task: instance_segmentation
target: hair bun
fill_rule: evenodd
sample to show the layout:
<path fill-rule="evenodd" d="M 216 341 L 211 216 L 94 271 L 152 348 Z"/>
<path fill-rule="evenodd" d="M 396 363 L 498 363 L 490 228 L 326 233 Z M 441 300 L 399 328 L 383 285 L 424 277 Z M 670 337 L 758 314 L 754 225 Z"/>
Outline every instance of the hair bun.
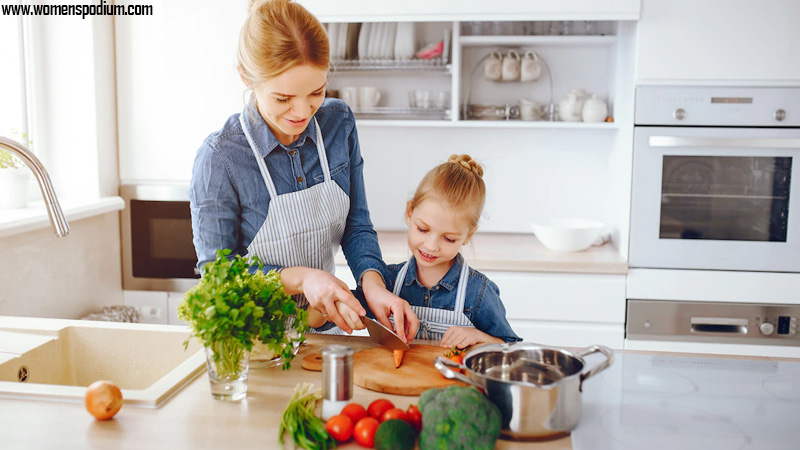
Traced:
<path fill-rule="evenodd" d="M 459 155 L 453 154 L 448 158 L 448 163 L 452 163 L 456 164 L 462 168 L 471 172 L 475 174 L 481 178 L 483 174 L 483 169 L 481 165 L 476 162 L 471 156 L 467 154 L 463 154 Z"/>

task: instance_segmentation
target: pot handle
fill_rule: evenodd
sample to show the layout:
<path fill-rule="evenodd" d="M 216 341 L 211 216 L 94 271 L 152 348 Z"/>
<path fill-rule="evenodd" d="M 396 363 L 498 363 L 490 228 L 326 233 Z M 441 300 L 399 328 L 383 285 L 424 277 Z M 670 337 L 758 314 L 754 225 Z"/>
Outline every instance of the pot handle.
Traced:
<path fill-rule="evenodd" d="M 467 368 L 463 365 L 442 356 L 438 356 L 434 362 L 435 366 L 444 377 L 450 379 L 455 379 L 474 386 L 482 390 L 483 387 L 462 374 L 452 369 L 459 369 L 466 370 Z"/>
<path fill-rule="evenodd" d="M 612 350 L 602 345 L 594 345 L 594 346 L 586 348 L 575 353 L 582 358 L 593 353 L 602 353 L 606 358 L 606 360 L 598 364 L 588 371 L 580 375 L 581 383 L 581 391 L 583 381 L 610 367 L 614 359 L 614 355 Z"/>

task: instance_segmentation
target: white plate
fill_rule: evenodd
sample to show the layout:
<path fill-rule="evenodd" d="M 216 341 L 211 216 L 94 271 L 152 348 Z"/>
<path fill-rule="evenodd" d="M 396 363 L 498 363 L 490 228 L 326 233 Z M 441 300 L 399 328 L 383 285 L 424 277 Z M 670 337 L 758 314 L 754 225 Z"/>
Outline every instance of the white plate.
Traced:
<path fill-rule="evenodd" d="M 397 22 L 387 23 L 387 30 L 383 50 L 384 58 L 389 59 L 394 59 L 394 45 L 397 27 Z"/>
<path fill-rule="evenodd" d="M 339 59 L 345 59 L 347 42 L 347 37 L 349 32 L 349 28 L 350 24 L 348 23 L 342 23 L 339 34 L 339 42 L 337 51 Z"/>
<path fill-rule="evenodd" d="M 363 60 L 367 58 L 368 46 L 371 29 L 373 25 L 372 23 L 363 23 L 359 33 L 358 46 L 358 51 L 359 59 Z"/>
<path fill-rule="evenodd" d="M 339 28 L 337 23 L 329 23 L 328 26 L 329 45 L 330 53 L 330 59 L 336 59 L 336 44 L 338 41 L 338 28 Z"/>
<path fill-rule="evenodd" d="M 379 50 L 380 38 L 384 23 L 374 23 L 371 29 L 369 41 L 367 54 L 369 59 L 374 59 L 378 58 Z"/>

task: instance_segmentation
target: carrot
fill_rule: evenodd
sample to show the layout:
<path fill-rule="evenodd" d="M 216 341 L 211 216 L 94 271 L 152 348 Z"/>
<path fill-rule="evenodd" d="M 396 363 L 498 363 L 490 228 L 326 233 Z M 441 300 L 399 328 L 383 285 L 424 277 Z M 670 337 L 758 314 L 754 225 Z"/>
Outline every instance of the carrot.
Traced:
<path fill-rule="evenodd" d="M 397 349 L 393 350 L 394 363 L 396 368 L 399 368 L 402 362 L 403 357 L 405 352 L 405 350 L 401 349 Z"/>

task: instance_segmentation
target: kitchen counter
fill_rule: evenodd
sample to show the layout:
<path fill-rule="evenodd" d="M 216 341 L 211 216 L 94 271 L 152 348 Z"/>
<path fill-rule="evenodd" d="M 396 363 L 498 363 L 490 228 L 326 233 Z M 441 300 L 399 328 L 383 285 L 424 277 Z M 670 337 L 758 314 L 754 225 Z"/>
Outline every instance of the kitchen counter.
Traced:
<path fill-rule="evenodd" d="M 628 265 L 619 252 L 610 242 L 600 246 L 595 246 L 581 252 L 554 252 L 544 247 L 533 234 L 482 233 L 478 231 L 473 239 L 462 251 L 470 266 L 480 271 L 494 271 L 551 272 L 597 274 L 627 274 Z M 407 243 L 405 232 L 378 231 L 378 236 L 383 258 L 389 264 L 407 261 L 411 255 Z M 340 251 L 336 256 L 336 264 L 345 266 L 346 260 Z"/>
<path fill-rule="evenodd" d="M 356 337 L 311 335 L 288 372 L 277 368 L 251 370 L 247 400 L 235 404 L 212 400 L 206 373 L 201 374 L 158 409 L 146 409 L 125 405 L 113 420 L 97 421 L 85 411 L 83 404 L 0 398 L 0 444 L 5 448 L 159 448 L 182 449 L 213 448 L 277 448 L 278 426 L 282 412 L 292 394 L 296 384 L 305 381 L 321 386 L 321 373 L 302 370 L 300 362 L 304 355 L 319 351 L 325 344 L 344 343 L 358 350 L 374 346 L 367 338 Z M 591 415 L 596 406 L 591 400 L 609 387 L 607 379 L 593 380 L 584 393 L 584 416 L 573 436 L 545 442 L 514 442 L 499 440 L 496 448 L 541 450 L 570 449 L 577 438 L 591 438 L 602 430 L 590 429 L 598 423 Z M 417 403 L 417 397 L 396 396 L 371 391 L 355 386 L 353 400 L 366 406 L 373 400 L 382 397 L 388 398 L 401 408 Z M 750 358 L 720 357 L 714 360 L 724 365 L 739 360 L 750 368 L 765 361 L 792 361 L 778 358 Z M 660 355 L 649 352 L 619 352 L 620 359 L 612 368 L 619 370 L 635 361 L 624 361 L 630 355 L 658 359 Z M 658 381 L 652 368 L 640 374 L 631 371 L 633 384 Z M 353 441 L 338 447 L 345 449 L 363 448 Z M 714 376 L 715 367 L 701 368 L 704 372 Z M 583 423 L 589 433 L 577 434 Z M 783 401 L 787 408 L 799 406 Z M 670 359 L 679 354 L 661 354 Z M 786 416 L 785 421 L 791 421 L 791 416 Z M 791 381 L 788 377 L 782 384 Z"/>
<path fill-rule="evenodd" d="M 357 337 L 311 335 L 295 359 L 290 370 L 282 371 L 278 368 L 250 370 L 247 399 L 237 403 L 228 403 L 215 400 L 211 397 L 207 373 L 203 372 L 158 409 L 147 409 L 124 405 L 113 420 L 97 421 L 87 412 L 82 404 L 0 398 L 0 448 L 112 448 L 116 449 L 153 448 L 185 449 L 214 448 L 222 449 L 277 448 L 280 419 L 297 383 L 308 381 L 321 389 L 321 373 L 301 369 L 301 358 L 306 354 L 320 351 L 323 346 L 332 343 L 344 343 L 358 350 L 375 346 L 367 338 Z M 387 398 L 403 409 L 417 402 L 418 397 L 399 396 L 375 392 L 354 386 L 354 401 L 366 406 L 376 398 Z M 496 449 L 508 449 L 554 450 L 572 449 L 570 437 L 543 443 L 522 443 L 499 440 Z M 352 441 L 337 447 L 345 450 L 364 448 Z M 287 442 L 286 449 L 292 449 L 291 443 Z"/>

